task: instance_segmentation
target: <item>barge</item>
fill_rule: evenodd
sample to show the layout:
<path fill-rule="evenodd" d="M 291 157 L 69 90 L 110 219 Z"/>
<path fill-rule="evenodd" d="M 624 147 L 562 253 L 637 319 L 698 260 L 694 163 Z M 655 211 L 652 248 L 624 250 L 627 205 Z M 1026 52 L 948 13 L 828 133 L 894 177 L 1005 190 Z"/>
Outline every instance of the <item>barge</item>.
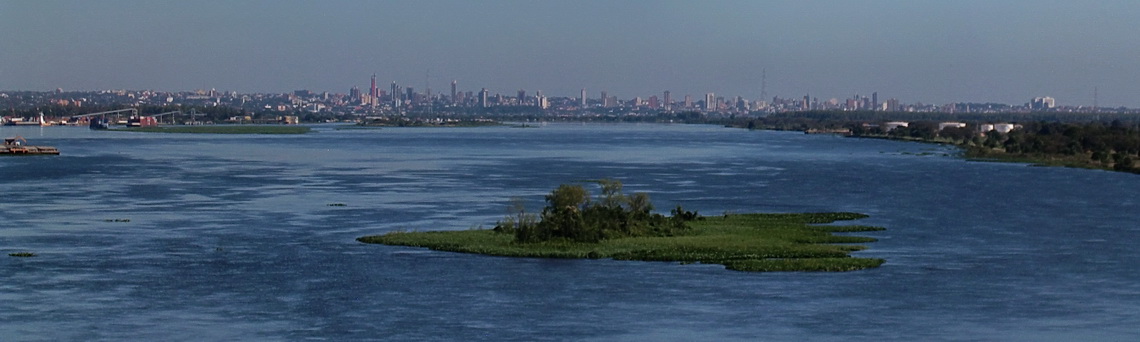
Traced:
<path fill-rule="evenodd" d="M 60 153 L 57 148 L 49 146 L 29 146 L 24 138 L 20 136 L 18 136 L 11 138 L 5 138 L 2 146 L 0 146 L 0 155 L 59 155 Z"/>

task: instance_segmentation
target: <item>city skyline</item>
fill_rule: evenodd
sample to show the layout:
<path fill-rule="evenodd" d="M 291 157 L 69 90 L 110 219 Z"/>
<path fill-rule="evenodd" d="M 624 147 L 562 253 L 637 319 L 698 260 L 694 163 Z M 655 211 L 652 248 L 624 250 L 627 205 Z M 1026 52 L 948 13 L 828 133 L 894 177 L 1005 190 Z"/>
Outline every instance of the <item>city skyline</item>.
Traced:
<path fill-rule="evenodd" d="M 208 2 L 204 4 L 126 1 L 0 2 L 0 90 L 50 90 L 151 89 L 171 91 L 212 88 L 245 93 L 285 93 L 299 88 L 345 93 L 352 87 L 370 87 L 359 79 L 375 73 L 378 79 L 420 89 L 436 84 L 434 93 L 447 94 L 446 86 L 455 79 L 467 90 L 487 89 L 508 95 L 518 89 L 541 90 L 550 96 L 577 97 L 584 87 L 592 97 L 603 90 L 622 99 L 671 93 L 702 98 L 707 93 L 752 99 L 812 95 L 823 100 L 873 92 L 907 101 L 938 104 L 964 102 L 1023 104 L 1036 97 L 1052 96 L 1058 106 L 1140 107 L 1140 65 L 1131 61 L 1140 51 L 1140 30 L 1130 20 L 1140 14 L 1140 4 L 1122 1 L 1083 3 L 1062 1 L 936 2 L 867 1 L 855 2 L 825 1 L 769 2 L 738 1 L 692 2 L 489 2 L 433 1 L 412 3 L 302 2 Z"/>

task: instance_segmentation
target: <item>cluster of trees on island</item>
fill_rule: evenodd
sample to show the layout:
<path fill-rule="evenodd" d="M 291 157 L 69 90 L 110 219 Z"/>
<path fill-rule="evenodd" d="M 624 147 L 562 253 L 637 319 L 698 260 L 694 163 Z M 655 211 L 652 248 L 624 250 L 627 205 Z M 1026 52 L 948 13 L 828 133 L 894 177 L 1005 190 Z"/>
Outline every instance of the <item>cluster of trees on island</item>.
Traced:
<path fill-rule="evenodd" d="M 858 243 L 875 242 L 875 238 L 832 234 L 880 231 L 885 228 L 859 225 L 830 225 L 837 221 L 865 218 L 864 214 L 845 212 L 810 213 L 774 213 L 728 214 L 706 218 L 678 207 L 667 217 L 653 212 L 648 196 L 641 193 L 628 196 L 621 193 L 621 182 L 605 179 L 596 182 L 602 189 L 601 195 L 594 197 L 581 185 L 561 185 L 546 196 L 547 205 L 541 213 L 528 213 L 518 199 L 513 200 L 511 212 L 492 229 L 414 232 L 398 231 L 357 238 L 360 242 L 427 248 L 444 251 L 515 257 L 603 259 L 719 264 L 730 270 L 747 271 L 850 271 L 877 267 L 884 263 L 884 259 L 851 257 L 850 253 L 867 248 Z"/>
<path fill-rule="evenodd" d="M 547 205 L 540 214 L 528 213 L 520 199 L 512 199 L 511 213 L 497 223 L 493 231 L 514 235 L 516 242 L 539 242 L 562 239 L 578 242 L 595 242 L 612 238 L 655 236 L 671 236 L 688 230 L 685 222 L 700 219 L 699 213 L 686 211 L 679 206 L 673 209 L 669 217 L 652 212 L 654 208 L 647 193 L 636 193 L 628 196 L 622 193 L 622 182 L 612 179 L 604 179 L 596 181 L 601 188 L 601 193 L 597 199 L 593 199 L 585 187 L 575 184 L 562 184 L 545 197 Z"/>

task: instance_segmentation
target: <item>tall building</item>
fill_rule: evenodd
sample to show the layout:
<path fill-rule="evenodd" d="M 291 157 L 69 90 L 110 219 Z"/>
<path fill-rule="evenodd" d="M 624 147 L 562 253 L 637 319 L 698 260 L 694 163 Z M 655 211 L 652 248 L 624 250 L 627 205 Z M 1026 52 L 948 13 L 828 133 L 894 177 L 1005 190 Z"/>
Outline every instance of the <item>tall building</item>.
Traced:
<path fill-rule="evenodd" d="M 353 86 L 350 90 L 350 97 L 351 101 L 354 101 L 358 103 L 363 103 L 363 98 L 361 93 L 358 87 L 357 86 Z"/>
<path fill-rule="evenodd" d="M 684 108 L 693 108 L 693 103 L 691 95 L 685 95 L 684 100 Z"/>
<path fill-rule="evenodd" d="M 873 92 L 872 95 L 871 102 L 871 106 L 873 111 L 877 111 L 880 110 L 880 106 L 877 95 L 877 92 Z"/>
<path fill-rule="evenodd" d="M 710 92 L 706 94 L 705 99 L 705 110 L 710 111 L 714 111 L 716 108 L 716 99 L 715 94 Z"/>
<path fill-rule="evenodd" d="M 585 107 L 587 106 L 586 93 L 586 89 L 582 88 L 580 92 L 580 107 L 586 108 Z"/>
<path fill-rule="evenodd" d="M 457 90 L 457 80 L 453 80 L 451 83 L 451 95 L 450 99 L 453 104 L 457 104 L 458 103 Z"/>
<path fill-rule="evenodd" d="M 371 78 L 371 83 L 369 95 L 370 96 L 374 98 L 377 97 L 377 93 L 376 74 L 374 73 Z"/>
<path fill-rule="evenodd" d="M 400 96 L 399 87 L 395 81 L 393 81 L 391 85 L 391 94 L 392 106 L 394 107 L 398 107 L 400 106 L 401 102 L 399 98 Z"/>
<path fill-rule="evenodd" d="M 523 105 L 525 102 L 526 98 L 526 94 L 525 90 L 520 89 L 517 94 L 518 96 L 517 95 L 519 105 Z"/>
<path fill-rule="evenodd" d="M 606 91 L 601 91 L 602 106 L 605 107 L 609 107 L 609 99 Z"/>
<path fill-rule="evenodd" d="M 672 102 L 671 95 L 670 91 L 666 90 L 663 95 L 663 103 L 664 107 L 666 110 L 670 110 L 672 105 Z"/>
<path fill-rule="evenodd" d="M 489 107 L 488 98 L 488 91 L 484 88 L 482 88 L 478 96 L 479 106 L 484 108 Z"/>
<path fill-rule="evenodd" d="M 1053 108 L 1055 106 L 1055 102 L 1054 98 L 1050 97 L 1037 97 L 1032 99 L 1030 103 L 1030 108 L 1034 110 L 1044 110 Z"/>

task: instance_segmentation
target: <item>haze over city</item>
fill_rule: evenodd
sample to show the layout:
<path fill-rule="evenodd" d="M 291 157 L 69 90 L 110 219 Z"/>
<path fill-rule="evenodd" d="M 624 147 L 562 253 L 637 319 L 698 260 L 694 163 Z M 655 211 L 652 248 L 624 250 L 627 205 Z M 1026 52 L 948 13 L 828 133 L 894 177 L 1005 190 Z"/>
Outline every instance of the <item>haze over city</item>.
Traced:
<path fill-rule="evenodd" d="M 928 103 L 973 102 L 1024 103 L 1037 96 L 1052 96 L 1061 105 L 1140 106 L 1140 63 L 1140 28 L 1132 20 L 1140 15 L 1140 3 L 1132 1 L 961 1 L 945 2 L 923 1 L 548 1 L 419 1 L 415 2 L 299 1 L 4 1 L 0 1 L 0 90 L 48 90 L 151 89 L 169 91 L 200 89 L 246 92 L 287 92 L 298 89 L 347 93 L 352 86 L 366 87 L 373 72 L 385 84 L 393 82 L 444 91 L 454 79 L 467 91 L 483 88 L 506 95 L 520 89 L 573 98 L 584 87 L 593 98 L 599 90 L 623 98 L 654 95 L 668 89 L 677 95 L 713 93 L 757 99 L 762 95 L 796 97 L 808 94 L 822 99 L 877 92 L 881 96 Z"/>

